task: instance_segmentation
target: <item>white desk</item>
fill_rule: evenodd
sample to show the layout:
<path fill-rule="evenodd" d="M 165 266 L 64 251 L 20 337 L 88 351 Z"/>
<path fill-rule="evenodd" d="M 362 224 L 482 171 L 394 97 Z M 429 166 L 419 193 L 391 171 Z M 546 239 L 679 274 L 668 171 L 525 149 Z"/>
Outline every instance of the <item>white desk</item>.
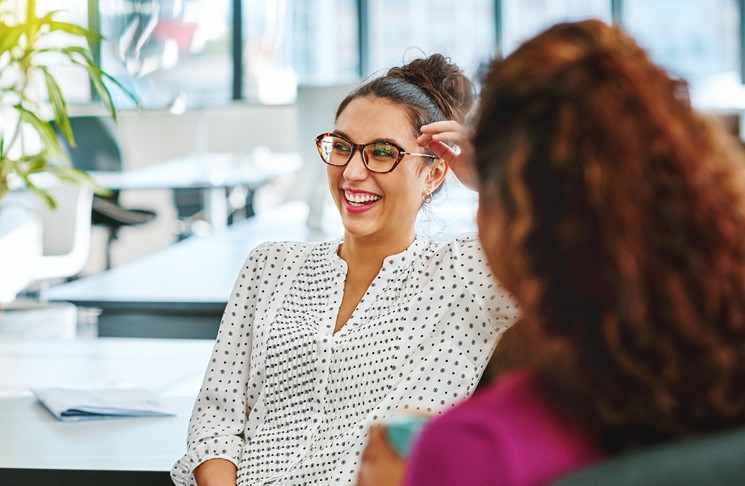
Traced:
<path fill-rule="evenodd" d="M 99 318 L 99 333 L 111 335 L 162 336 L 214 337 L 236 277 L 250 251 L 264 241 L 303 241 L 327 239 L 342 233 L 336 227 L 327 234 L 310 231 L 304 223 L 307 216 L 307 208 L 301 203 L 288 203 L 270 211 L 232 225 L 224 232 L 203 237 L 191 237 L 145 257 L 101 273 L 50 288 L 45 297 L 52 301 L 66 301 L 82 307 L 100 308 L 103 312 Z"/>
<path fill-rule="evenodd" d="M 252 153 L 214 153 L 196 154 L 143 167 L 119 172 L 99 171 L 88 172 L 100 186 L 114 190 L 123 190 L 132 189 L 143 190 L 166 189 L 200 189 L 204 191 L 205 211 L 207 219 L 216 231 L 227 227 L 228 207 L 224 188 L 243 186 L 255 189 L 280 176 L 295 172 L 301 167 L 301 157 L 295 153 L 254 152 Z"/>
<path fill-rule="evenodd" d="M 0 338 L 0 428 L 3 432 L 3 439 L 0 443 L 0 484 L 32 484 L 45 478 L 54 477 L 54 484 L 90 483 L 92 473 L 107 478 L 105 484 L 113 484 L 118 476 L 128 480 L 162 482 L 174 462 L 184 453 L 188 419 L 211 353 L 213 342 L 209 340 L 184 340 L 103 338 L 86 340 L 24 340 Z M 60 422 L 32 397 L 28 388 L 50 386 L 91 386 L 95 385 L 126 386 L 142 386 L 155 392 L 178 415 L 170 417 L 126 418 L 80 422 Z M 151 476 L 128 476 L 120 472 L 151 472 Z"/>
<path fill-rule="evenodd" d="M 223 233 L 205 236 L 193 236 L 145 257 L 101 273 L 52 287 L 46 295 L 49 300 L 70 302 L 85 307 L 101 307 L 154 308 L 197 312 L 205 308 L 222 313 L 242 265 L 252 249 L 266 241 L 307 241 L 327 238 L 324 234 L 314 233 L 303 224 L 308 211 L 303 205 L 291 203 L 232 225 Z"/>

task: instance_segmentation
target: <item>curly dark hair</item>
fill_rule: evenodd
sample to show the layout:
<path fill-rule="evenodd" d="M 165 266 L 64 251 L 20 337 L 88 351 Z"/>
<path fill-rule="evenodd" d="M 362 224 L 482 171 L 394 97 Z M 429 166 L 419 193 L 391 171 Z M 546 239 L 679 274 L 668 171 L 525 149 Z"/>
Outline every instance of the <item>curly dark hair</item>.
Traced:
<path fill-rule="evenodd" d="M 737 141 L 718 124 L 691 109 L 685 83 L 668 75 L 622 30 L 594 20 L 556 25 L 523 44 L 505 60 L 493 62 L 485 76 L 474 138 L 477 168 L 483 189 L 481 204 L 498 204 L 507 216 L 504 239 L 515 253 L 507 264 L 518 279 L 513 290 L 525 315 L 516 329 L 528 343 L 517 361 L 531 371 L 538 391 L 555 410 L 584 424 L 606 453 L 745 424 L 745 195 L 743 153 Z"/>

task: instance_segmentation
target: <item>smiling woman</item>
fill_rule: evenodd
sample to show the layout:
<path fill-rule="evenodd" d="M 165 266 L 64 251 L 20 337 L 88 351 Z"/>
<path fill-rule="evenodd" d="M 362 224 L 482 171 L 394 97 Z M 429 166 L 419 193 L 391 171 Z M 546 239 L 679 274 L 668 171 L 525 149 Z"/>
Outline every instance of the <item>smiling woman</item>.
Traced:
<path fill-rule="evenodd" d="M 331 152 L 327 170 L 332 197 L 339 211 L 346 231 L 344 252 L 352 245 L 369 246 L 371 241 L 378 241 L 381 246 L 390 248 L 395 253 L 409 246 L 415 237 L 414 222 L 424 199 L 441 185 L 447 170 L 446 162 L 431 154 L 414 153 L 418 148 L 416 137 L 411 128 L 406 108 L 388 101 L 368 96 L 362 96 L 350 101 L 337 118 L 334 132 L 355 140 L 365 140 L 365 144 L 344 143 L 341 135 L 335 137 L 335 149 Z"/>
<path fill-rule="evenodd" d="M 340 104 L 333 130 L 316 138 L 320 161 L 326 164 L 329 187 L 344 226 L 343 238 L 323 243 L 267 243 L 252 251 L 236 284 L 223 318 L 214 353 L 190 423 L 187 454 L 173 467 L 172 475 L 177 484 L 206 484 L 221 477 L 238 484 L 329 484 L 333 480 L 345 485 L 354 482 L 370 425 L 401 413 L 438 414 L 471 394 L 500 336 L 516 320 L 516 309 L 511 299 L 492 278 L 476 236 L 466 235 L 443 245 L 417 236 L 414 226 L 417 211 L 432 198 L 451 167 L 458 177 L 469 179 L 468 167 L 458 165 L 459 158 L 448 144 L 465 141 L 466 133 L 460 123 L 473 102 L 473 87 L 461 71 L 440 54 L 412 62 L 358 87 Z"/>

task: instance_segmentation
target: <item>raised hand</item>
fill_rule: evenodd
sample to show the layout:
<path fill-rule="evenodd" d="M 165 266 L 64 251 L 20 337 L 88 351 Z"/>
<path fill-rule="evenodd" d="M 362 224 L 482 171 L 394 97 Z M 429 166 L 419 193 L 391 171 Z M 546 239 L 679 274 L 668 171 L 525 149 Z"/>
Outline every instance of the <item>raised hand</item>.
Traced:
<path fill-rule="evenodd" d="M 422 135 L 418 137 L 417 142 L 420 146 L 425 147 L 444 160 L 462 184 L 473 190 L 477 190 L 477 178 L 473 163 L 473 149 L 469 131 L 456 121 L 441 121 L 422 126 L 420 130 Z M 448 143 L 456 145 L 452 148 Z"/>

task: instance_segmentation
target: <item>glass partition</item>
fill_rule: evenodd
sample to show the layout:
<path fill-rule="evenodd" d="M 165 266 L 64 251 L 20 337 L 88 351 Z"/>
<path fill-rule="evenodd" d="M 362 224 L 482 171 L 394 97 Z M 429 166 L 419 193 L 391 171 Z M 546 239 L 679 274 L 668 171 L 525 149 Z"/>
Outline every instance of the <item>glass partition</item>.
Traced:
<path fill-rule="evenodd" d="M 592 17 L 612 22 L 611 0 L 385 0 L 360 2 L 356 0 L 98 0 L 98 11 L 88 13 L 88 3 L 77 0 L 37 0 L 40 13 L 57 8 L 64 19 L 87 27 L 89 15 L 98 20 L 102 34 L 109 40 L 101 45 L 101 64 L 139 96 L 146 108 L 187 109 L 231 103 L 234 84 L 240 84 L 244 100 L 262 104 L 293 103 L 298 85 L 323 86 L 348 85 L 369 74 L 425 54 L 442 51 L 473 76 L 494 56 L 497 44 L 508 55 L 519 43 L 554 23 Z M 617 0 L 615 4 L 619 21 L 650 53 L 653 59 L 691 84 L 694 103 L 700 106 L 745 108 L 741 70 L 741 0 Z M 91 93 L 84 73 L 60 65 L 56 73 L 70 102 L 90 101 Z M 241 5 L 241 37 L 234 40 L 233 4 Z M 122 94 L 112 90 L 122 108 L 132 105 Z M 234 41 L 240 41 L 239 60 L 232 58 Z M 367 5 L 361 17 L 357 5 Z"/>
<path fill-rule="evenodd" d="M 369 30 L 369 72 L 375 72 L 391 66 L 399 65 L 423 54 L 438 52 L 445 54 L 464 69 L 469 75 L 474 76 L 494 55 L 496 46 L 494 0 L 379 0 L 369 2 L 368 26 Z"/>
<path fill-rule="evenodd" d="M 657 0 L 653 2 L 642 0 L 625 0 L 623 6 L 623 23 L 626 28 L 651 55 L 653 59 L 674 74 L 690 82 L 694 103 L 701 107 L 745 107 L 745 97 L 742 92 L 742 81 L 740 73 L 740 19 L 737 0 L 710 0 L 706 2 L 695 0 Z"/>
<path fill-rule="evenodd" d="M 523 41 L 556 23 L 564 21 L 575 21 L 588 18 L 597 18 L 608 23 L 612 21 L 610 0 L 502 0 L 502 28 L 503 36 L 502 40 L 504 53 L 506 55 L 513 51 Z"/>
<path fill-rule="evenodd" d="M 229 103 L 232 95 L 232 59 L 231 55 L 232 23 L 232 0 L 101 0 L 99 4 L 101 33 L 110 41 L 102 45 L 101 60 L 103 68 L 118 78 L 137 94 L 145 108 L 195 108 Z M 126 106 L 129 101 L 119 96 L 120 103 Z"/>
<path fill-rule="evenodd" d="M 357 78 L 359 60 L 357 2 L 352 0 L 242 0 L 243 26 L 244 97 L 251 101 L 268 104 L 290 103 L 294 101 L 298 84 L 329 86 L 348 83 Z"/>

